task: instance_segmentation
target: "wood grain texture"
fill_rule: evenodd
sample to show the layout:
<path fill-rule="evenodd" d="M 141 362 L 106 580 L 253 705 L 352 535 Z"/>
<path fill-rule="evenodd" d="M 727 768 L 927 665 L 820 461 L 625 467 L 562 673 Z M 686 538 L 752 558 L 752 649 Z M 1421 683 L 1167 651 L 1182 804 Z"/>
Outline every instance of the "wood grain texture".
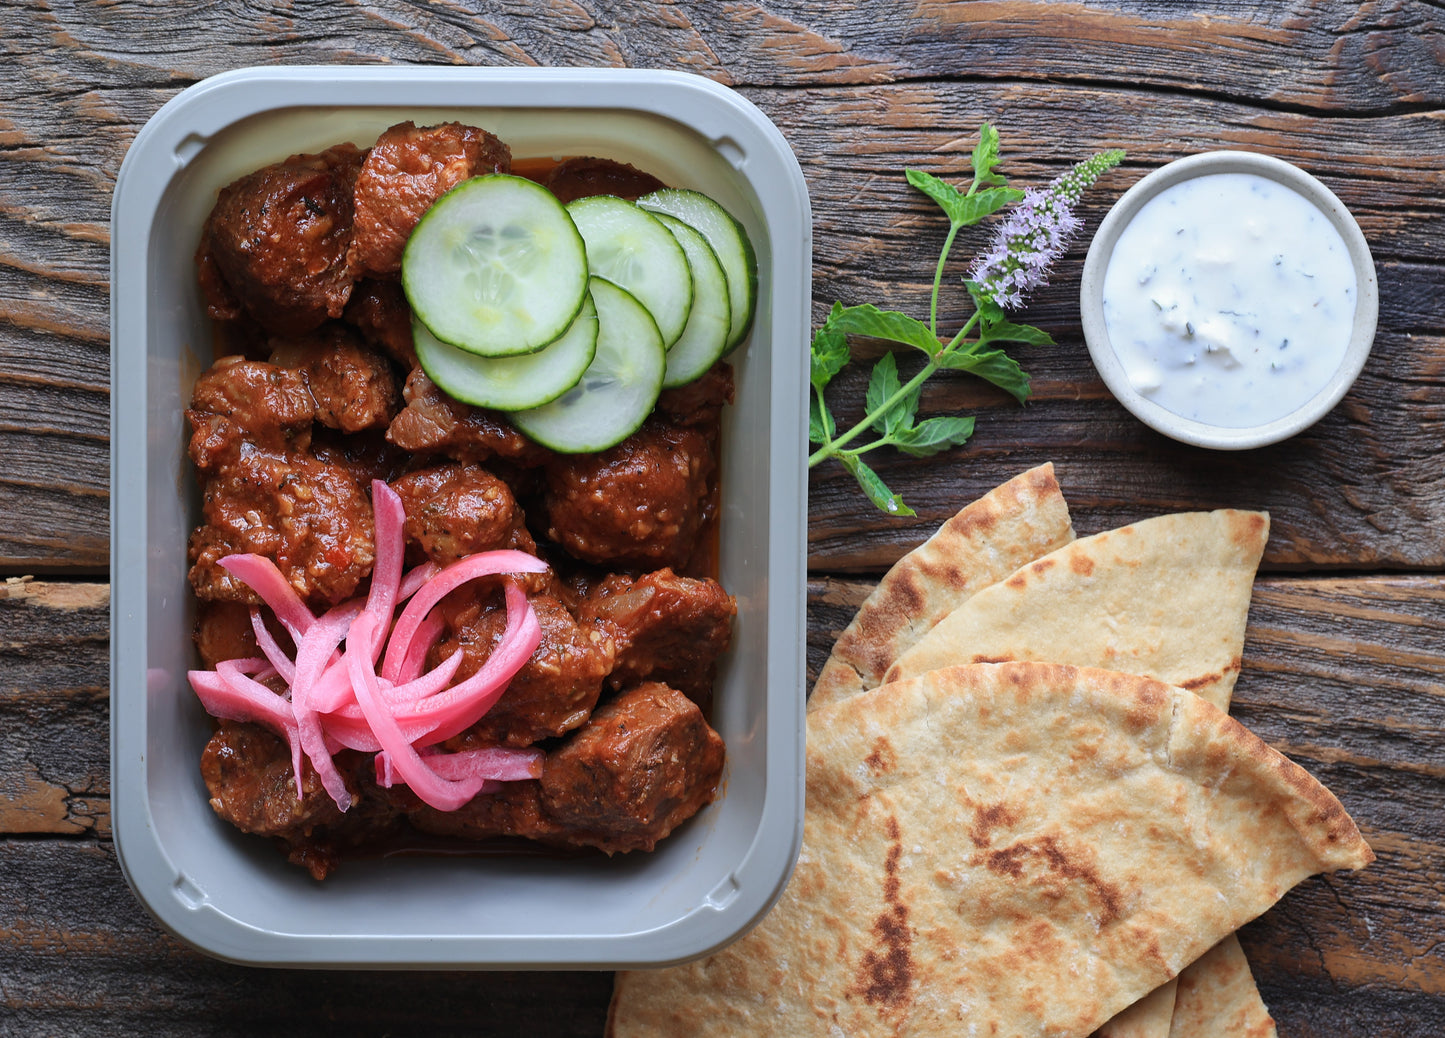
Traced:
<path fill-rule="evenodd" d="M 875 302 L 921 314 L 944 226 L 900 176 L 906 165 L 956 177 L 983 118 L 1002 128 L 1008 171 L 1018 185 L 1041 183 L 1097 147 L 1125 146 L 1130 158 L 1092 193 L 1081 211 L 1091 229 L 1126 186 L 1163 162 L 1198 150 L 1232 147 L 1273 152 L 1317 174 L 1358 217 L 1377 259 L 1382 307 L 1375 353 L 1351 395 L 1312 432 L 1276 447 L 1231 456 L 1184 448 L 1145 430 L 1110 398 L 1084 353 L 1075 296 L 1084 245 L 1075 246 L 1027 312 L 1059 345 L 1017 352 L 1035 383 L 1027 408 L 967 378 L 939 375 L 924 396 L 924 412 L 977 414 L 974 443 L 931 460 L 882 457 L 876 467 L 920 514 L 910 521 L 881 519 L 835 465 L 815 469 L 810 482 L 809 680 L 876 575 L 966 502 L 1032 464 L 1051 459 L 1084 534 L 1177 508 L 1268 507 L 1273 531 L 1252 611 L 1235 715 L 1336 790 L 1364 827 L 1380 860 L 1363 874 L 1310 881 L 1241 935 L 1284 1038 L 1445 1035 L 1445 479 L 1439 463 L 1445 429 L 1445 9 L 1437 0 L 1029 0 L 676 3 L 659 0 L 502 0 L 484 5 L 408 0 L 182 4 L 174 0 L 0 0 L 0 517 L 0 576 L 59 576 L 0 587 L 0 1035 L 467 1034 L 601 1035 L 611 977 L 605 974 L 359 974 L 256 970 L 213 962 L 160 932 L 126 889 L 109 842 L 107 586 L 73 579 L 104 574 L 108 562 L 109 198 L 127 148 L 147 118 L 185 87 L 215 73 L 254 64 L 623 65 L 688 69 L 735 87 L 774 120 L 798 154 L 814 204 L 814 317 L 836 301 Z M 847 368 L 830 394 L 841 416 L 861 408 L 867 365 Z M 952 275 L 940 318 L 954 326 L 967 314 Z M 878 356 L 879 343 L 855 342 L 860 361 Z M 982 232 L 959 242 L 964 257 L 985 243 Z"/>
<path fill-rule="evenodd" d="M 1002 126 L 1010 171 L 1020 183 L 1039 183 L 1094 147 L 1123 145 L 1131 158 L 1084 206 L 1090 227 L 1127 184 L 1164 160 L 1218 146 L 1268 150 L 1316 172 L 1357 214 L 1381 265 L 1382 315 L 1377 351 L 1355 391 L 1313 434 L 1269 450 L 1222 457 L 1175 445 L 1143 428 L 1110 400 L 1085 357 L 1072 296 L 1083 249 L 1078 247 L 1028 313 L 1060 340 L 1057 348 L 1020 354 L 1035 377 L 1035 402 L 1021 410 L 961 378 L 940 377 L 924 401 L 931 412 L 974 411 L 981 420 L 974 444 L 929 461 L 881 458 L 879 471 L 920 513 L 917 521 L 878 523 L 835 465 L 813 474 L 811 560 L 817 570 L 866 570 L 916 542 L 960 501 L 1040 459 L 1069 456 L 1076 509 L 1108 526 L 1138 516 L 1131 506 L 1200 507 L 1246 501 L 1275 515 L 1268 566 L 1436 568 L 1445 563 L 1445 479 L 1430 459 L 1445 433 L 1445 268 L 1440 57 L 1445 11 L 1425 3 L 1065 3 L 1006 0 L 911 5 L 502 3 L 476 14 L 453 5 L 295 3 L 269 11 L 223 2 L 168 19 L 171 4 L 4 3 L 8 60 L 0 91 L 0 436 L 30 442 L 0 473 L 0 507 L 12 520 L 0 535 L 0 571 L 98 573 L 105 568 L 109 192 L 129 142 L 147 118 L 182 87 L 227 68 L 278 62 L 655 65 L 689 69 L 737 86 L 779 124 L 803 162 L 816 213 L 815 310 L 836 300 L 877 301 L 921 313 L 941 228 L 899 173 L 910 164 L 949 176 L 960 168 L 980 119 Z M 834 393 L 840 413 L 858 409 L 864 377 L 850 371 Z M 944 300 L 945 325 L 961 318 L 960 292 Z"/>
<path fill-rule="evenodd" d="M 0 836 L 31 834 L 109 836 L 108 585 L 98 584 L 59 584 L 13 580 L 0 584 L 0 732 L 6 733 L 0 740 Z"/>
<path fill-rule="evenodd" d="M 168 1038 L 257 1035 L 279 1038 L 434 1036 L 438 1038 L 505 1038 L 521 1034 L 560 1038 L 601 1038 L 612 981 L 611 973 L 468 973 L 269 970 L 228 964 L 206 957 L 160 930 L 130 893 L 110 846 L 90 841 L 0 841 L 0 868 L 8 893 L 0 902 L 0 1038 L 141 1035 Z"/>

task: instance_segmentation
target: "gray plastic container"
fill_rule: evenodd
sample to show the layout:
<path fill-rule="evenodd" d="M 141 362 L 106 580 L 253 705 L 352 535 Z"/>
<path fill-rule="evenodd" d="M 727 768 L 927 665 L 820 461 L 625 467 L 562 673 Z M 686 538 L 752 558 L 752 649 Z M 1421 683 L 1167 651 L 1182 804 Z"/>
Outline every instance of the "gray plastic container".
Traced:
<path fill-rule="evenodd" d="M 240 70 L 194 85 L 163 107 L 139 133 L 118 175 L 112 211 L 112 782 L 114 838 L 122 867 L 138 898 L 165 928 L 215 957 L 263 965 L 418 968 L 603 968 L 670 964 L 708 953 L 741 935 L 770 909 L 790 874 L 802 838 L 803 784 L 807 346 L 811 290 L 811 215 L 801 170 L 781 134 L 753 105 L 729 90 L 692 74 L 636 70 L 293 67 Z M 350 861 L 322 885 L 287 863 L 268 841 L 239 833 L 213 815 L 197 764 L 210 727 L 184 676 L 195 665 L 185 543 L 198 515 L 199 494 L 185 455 L 185 407 L 193 382 L 212 357 L 211 332 L 197 288 L 193 257 L 201 224 L 223 185 L 260 165 L 348 140 L 365 147 L 386 127 L 405 118 L 424 124 L 456 119 L 487 127 L 509 143 L 516 157 L 598 154 L 634 163 L 672 184 L 711 194 L 742 221 L 757 250 L 760 272 L 757 318 L 749 340 L 734 355 L 738 398 L 724 418 L 720 579 L 739 601 L 733 645 L 721 664 L 713 721 L 729 747 L 723 795 L 649 854 L 604 856 L 409 856 Z"/>

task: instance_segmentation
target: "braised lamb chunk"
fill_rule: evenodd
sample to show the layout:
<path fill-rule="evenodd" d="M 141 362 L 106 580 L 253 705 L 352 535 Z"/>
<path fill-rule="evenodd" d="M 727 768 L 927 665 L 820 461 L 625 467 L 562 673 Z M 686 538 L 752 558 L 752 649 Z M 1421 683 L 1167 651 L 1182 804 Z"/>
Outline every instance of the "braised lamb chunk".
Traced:
<path fill-rule="evenodd" d="M 342 813 L 324 789 L 309 761 L 303 761 L 303 787 L 298 797 L 290 751 L 284 739 L 263 726 L 249 723 L 222 721 L 202 753 L 201 768 L 216 813 L 243 831 L 264 836 L 302 836 L 320 825 L 341 821 Z"/>
<path fill-rule="evenodd" d="M 695 427 L 675 425 L 653 418 L 620 444 L 599 454 L 558 455 L 548 464 L 544 504 L 548 536 L 569 553 L 582 561 L 640 568 L 681 567 L 693 556 L 698 536 L 714 511 L 712 488 L 716 470 L 715 452 L 708 436 Z"/>
<path fill-rule="evenodd" d="M 542 182 L 564 205 L 579 198 L 607 195 L 633 200 L 667 186 L 655 177 L 628 164 L 609 159 L 583 156 L 567 159 L 555 165 Z"/>
<path fill-rule="evenodd" d="M 406 405 L 389 426 L 387 437 L 395 446 L 419 454 L 442 454 L 461 461 L 488 461 L 497 457 L 527 467 L 543 464 L 552 453 L 523 436 L 498 413 L 464 404 L 445 395 L 418 366 L 408 377 L 403 390 Z"/>
<path fill-rule="evenodd" d="M 193 639 L 205 669 L 215 669 L 218 663 L 226 660 L 256 657 L 260 654 L 250 620 L 249 607 L 241 602 L 211 601 L 199 603 Z"/>
<path fill-rule="evenodd" d="M 503 548 L 535 552 L 535 544 L 523 524 L 523 514 L 507 484 L 477 464 L 452 462 L 408 473 L 391 484 L 401 499 L 406 515 L 406 541 L 419 547 L 428 559 L 445 566 L 473 553 Z"/>
<path fill-rule="evenodd" d="M 202 473 L 213 472 L 237 455 L 243 442 L 274 450 L 304 449 L 309 442 L 316 405 L 302 373 L 234 356 L 220 359 L 197 379 L 186 416 L 193 429 L 188 451 L 193 462 Z"/>
<path fill-rule="evenodd" d="M 420 129 L 408 120 L 383 131 L 362 164 L 355 188 L 355 232 L 349 257 L 353 268 L 376 274 L 394 274 L 400 270 L 402 255 L 409 235 L 427 209 L 445 192 L 465 179 L 482 174 L 510 172 L 510 148 L 488 131 L 452 122 Z"/>
<path fill-rule="evenodd" d="M 608 851 L 650 849 L 684 820 L 690 817 L 715 797 L 724 761 L 724 744 L 693 701 L 663 684 L 653 682 L 625 691 L 599 708 L 586 726 L 546 757 L 541 782 L 543 804 L 548 814 L 570 832 L 569 842 L 600 847 Z"/>
<path fill-rule="evenodd" d="M 400 386 L 387 358 L 364 343 L 355 331 L 343 324 L 330 323 L 304 336 L 273 340 L 270 362 L 280 367 L 298 370 L 304 375 L 315 404 L 315 420 L 328 427 L 349 433 L 388 426 L 401 404 Z"/>
<path fill-rule="evenodd" d="M 358 433 L 348 434 L 322 426 L 314 429 L 310 452 L 320 463 L 343 467 L 362 487 L 369 487 L 373 479 L 389 482 L 406 469 L 410 457 L 392 446 L 385 438 L 384 430 L 374 429 Z"/>
<path fill-rule="evenodd" d="M 199 598 L 259 603 L 259 596 L 220 567 L 219 560 L 232 553 L 254 553 L 272 557 L 286 579 L 302 598 L 316 605 L 334 604 L 353 594 L 370 571 L 375 557 L 372 507 L 364 488 L 346 467 L 324 463 L 305 451 L 283 451 L 246 446 L 219 472 L 205 482 L 202 525 L 192 533 L 190 582 Z"/>
<path fill-rule="evenodd" d="M 400 283 L 394 280 L 362 279 L 355 286 L 343 316 L 345 320 L 357 328 L 367 343 L 383 350 L 409 372 L 419 365 L 414 349 L 410 307 Z"/>
<path fill-rule="evenodd" d="M 484 794 L 451 813 L 419 805 L 408 813 L 413 824 L 424 832 L 473 839 L 504 835 L 524 837 L 555 845 L 597 848 L 609 854 L 639 850 L 648 851 L 715 797 L 724 762 L 723 742 L 690 699 L 660 683 L 649 683 L 624 692 L 598 709 L 587 724 L 546 755 L 541 779 L 509 783 L 497 794 Z"/>
<path fill-rule="evenodd" d="M 667 417 L 673 424 L 697 426 L 710 431 L 715 437 L 723 405 L 732 403 L 734 395 L 734 380 L 732 368 L 728 363 L 719 361 L 700 378 L 688 384 L 663 391 L 656 404 L 656 414 Z"/>
<path fill-rule="evenodd" d="M 541 627 L 541 643 L 494 706 L 474 727 L 448 747 L 456 749 L 500 744 L 521 747 L 569 732 L 585 722 L 598 699 L 605 679 L 615 662 L 612 639 L 592 626 L 579 624 L 561 602 L 548 593 L 528 596 Z M 475 673 L 490 656 L 506 629 L 506 611 L 499 595 L 487 593 L 480 596 L 463 589 L 446 598 L 441 605 L 447 632 L 428 655 L 428 668 L 437 666 L 459 648 L 465 654 L 457 675 L 458 682 Z"/>
<path fill-rule="evenodd" d="M 216 814 L 245 833 L 275 838 L 287 848 L 289 860 L 308 869 L 316 880 L 324 879 L 337 866 L 343 850 L 373 844 L 399 829 L 403 818 L 387 798 L 379 795 L 369 773 L 373 768 L 370 756 L 348 752 L 338 755 L 337 764 L 355 801 L 343 815 L 324 788 L 309 761 L 302 757 L 302 795 L 297 795 L 294 767 L 286 741 L 259 724 L 222 721 L 203 751 L 200 768 Z"/>
<path fill-rule="evenodd" d="M 346 261 L 353 228 L 353 189 L 362 154 L 353 146 L 345 143 L 317 155 L 297 155 L 243 177 L 223 189 L 203 229 L 198 256 L 199 275 L 213 317 L 234 318 L 242 309 L 273 334 L 301 334 L 317 328 L 325 319 L 341 317 L 355 278 Z"/>
<path fill-rule="evenodd" d="M 716 580 L 681 577 L 666 568 L 635 579 L 616 573 L 590 588 L 575 612 L 580 622 L 597 624 L 612 635 L 617 651 L 616 664 L 607 681 L 614 688 L 627 687 L 648 679 L 662 681 L 705 706 L 710 699 L 718 658 L 729 645 L 736 602 Z"/>

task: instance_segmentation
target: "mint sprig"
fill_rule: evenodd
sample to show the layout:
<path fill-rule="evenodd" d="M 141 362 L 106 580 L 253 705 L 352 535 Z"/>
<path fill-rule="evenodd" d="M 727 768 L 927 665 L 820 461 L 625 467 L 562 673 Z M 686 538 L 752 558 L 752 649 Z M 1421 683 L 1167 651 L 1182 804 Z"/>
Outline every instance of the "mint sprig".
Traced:
<path fill-rule="evenodd" d="M 809 458 L 809 468 L 834 457 L 857 479 L 868 499 L 883 512 L 903 517 L 915 514 L 862 459 L 861 455 L 886 445 L 920 458 L 966 442 L 974 433 L 975 419 L 963 415 L 918 419 L 922 384 L 940 368 L 968 372 L 1006 390 L 1022 404 L 1029 398 L 1029 376 L 998 344 L 1050 345 L 1054 340 L 1041 329 L 1009 320 L 1004 307 L 1021 305 L 1023 291 L 1041 283 L 1043 272 L 1062 250 L 1078 223 L 1070 211 L 1083 189 L 1123 158 L 1122 151 L 1105 152 L 1079 164 L 1043 191 L 1018 192 L 995 168 L 1001 163 L 997 131 L 985 122 L 971 157 L 973 177 L 965 192 L 929 173 L 906 169 L 908 183 L 935 201 L 951 223 L 936 265 L 927 322 L 870 304 L 847 306 L 837 303 L 812 340 L 809 440 L 818 447 Z M 839 435 L 824 390 L 850 359 L 847 336 L 860 335 L 918 349 L 927 358 L 921 370 L 905 383 L 900 378 L 894 352 L 886 353 L 872 368 L 862 420 Z M 938 298 L 946 264 L 958 231 L 1013 206 L 986 260 L 975 264 L 975 278 L 964 282 L 975 306 L 973 314 L 950 340 L 940 340 L 937 325 Z M 868 431 L 877 437 L 858 446 L 852 445 Z M 1020 284 L 1019 268 L 1033 280 Z"/>

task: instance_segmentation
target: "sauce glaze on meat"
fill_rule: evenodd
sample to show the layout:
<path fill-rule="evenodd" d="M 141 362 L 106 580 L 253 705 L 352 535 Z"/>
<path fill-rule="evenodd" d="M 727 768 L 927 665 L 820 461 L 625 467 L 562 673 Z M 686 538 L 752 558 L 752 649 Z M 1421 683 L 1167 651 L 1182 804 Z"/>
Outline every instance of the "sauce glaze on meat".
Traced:
<path fill-rule="evenodd" d="M 710 529 L 716 521 L 720 414 L 733 395 L 731 370 L 721 364 L 697 383 L 665 393 L 645 426 L 613 450 L 592 456 L 559 456 L 525 438 L 500 414 L 460 404 L 440 391 L 417 365 L 410 343 L 410 315 L 396 277 L 407 234 L 434 200 L 465 177 L 512 168 L 508 146 L 484 130 L 454 123 L 419 128 L 408 121 L 388 129 L 367 152 L 345 144 L 259 169 L 225 188 L 204 227 L 197 256 L 200 287 L 222 342 L 243 352 L 222 357 L 197 380 L 189 410 L 189 452 L 203 487 L 202 522 L 190 537 L 191 582 L 199 601 L 196 640 L 204 665 L 256 651 L 247 610 L 257 597 L 217 565 L 229 553 L 269 555 L 301 597 L 319 610 L 365 590 L 375 553 L 369 481 L 386 479 L 405 502 L 408 561 L 447 564 L 474 552 L 510 547 L 540 554 L 553 569 L 520 579 L 542 627 L 542 642 L 491 712 L 442 748 L 537 745 L 546 751 L 541 779 L 514 782 L 448 813 L 425 806 L 405 787 L 379 788 L 369 754 L 343 750 L 335 759 L 356 804 L 343 815 L 305 761 L 299 798 L 286 741 L 259 725 L 222 721 L 202 754 L 201 771 L 218 815 L 244 831 L 276 839 L 291 860 L 322 879 L 348 854 L 374 852 L 422 834 L 474 841 L 502 836 L 609 853 L 649 849 L 716 796 L 724 759 L 723 742 L 705 719 L 718 657 L 728 647 L 735 602 L 710 574 Z M 446 625 L 429 663 L 461 650 L 460 679 L 483 665 L 505 625 L 501 578 L 488 578 L 453 591 L 438 607 Z M 634 196 L 662 185 L 647 173 L 602 158 L 518 166 L 565 200 L 603 192 Z"/>

